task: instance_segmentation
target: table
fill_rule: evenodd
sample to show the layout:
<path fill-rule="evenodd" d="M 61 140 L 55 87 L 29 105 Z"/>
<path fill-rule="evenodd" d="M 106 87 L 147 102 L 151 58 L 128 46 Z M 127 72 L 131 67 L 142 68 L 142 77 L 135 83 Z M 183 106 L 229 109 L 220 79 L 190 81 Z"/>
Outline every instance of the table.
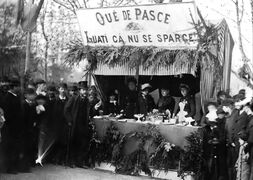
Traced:
<path fill-rule="evenodd" d="M 162 136 L 169 142 L 174 144 L 184 149 L 187 144 L 185 137 L 189 136 L 192 132 L 197 132 L 201 133 L 201 127 L 195 126 L 182 126 L 178 125 L 162 124 L 156 124 Z M 95 123 L 97 134 L 99 139 L 102 139 L 105 135 L 107 129 L 111 124 L 112 123 L 118 128 L 121 133 L 126 134 L 131 132 L 140 130 L 141 128 L 145 126 L 146 125 L 142 123 L 132 122 L 123 122 L 110 120 L 103 118 L 94 118 L 93 121 Z M 138 145 L 138 142 L 134 141 L 130 141 L 132 142 L 128 142 L 126 151 L 130 153 L 135 149 L 134 147 Z"/>

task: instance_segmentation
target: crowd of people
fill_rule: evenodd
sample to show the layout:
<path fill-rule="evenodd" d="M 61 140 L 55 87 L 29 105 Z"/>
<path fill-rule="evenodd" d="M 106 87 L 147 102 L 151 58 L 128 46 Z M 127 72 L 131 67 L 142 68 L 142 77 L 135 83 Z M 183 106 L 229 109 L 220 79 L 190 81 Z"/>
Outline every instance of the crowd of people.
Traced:
<path fill-rule="evenodd" d="M 240 90 L 238 94 L 232 97 L 223 91 L 219 92 L 217 96 L 218 102 L 208 102 L 206 105 L 206 112 L 201 121 L 200 124 L 203 128 L 204 132 L 203 140 L 204 164 L 204 179 L 207 180 L 249 180 L 253 179 L 253 130 L 252 126 L 253 122 L 252 90 L 248 86 L 247 88 Z"/>
<path fill-rule="evenodd" d="M 185 84 L 181 84 L 179 88 L 182 96 L 176 103 L 175 98 L 170 95 L 169 86 L 164 86 L 160 92 L 160 97 L 156 103 L 150 94 L 151 88 L 150 84 L 146 83 L 137 88 L 137 81 L 133 78 L 129 78 L 127 82 L 127 91 L 120 97 L 118 90 L 113 89 L 108 94 L 107 100 L 103 101 L 101 95 L 98 91 L 95 86 L 88 87 L 87 82 L 83 81 L 70 86 L 65 83 L 53 84 L 48 84 L 42 80 L 27 83 L 23 93 L 21 93 L 19 80 L 14 79 L 1 82 L 0 91 L 0 172 L 14 173 L 26 171 L 29 171 L 30 167 L 35 166 L 36 159 L 46 153 L 48 155 L 42 160 L 50 163 L 59 164 L 74 167 L 89 167 L 88 157 L 89 145 L 91 134 L 89 127 L 89 123 L 92 117 L 99 115 L 116 115 L 120 114 L 125 118 L 134 118 L 134 114 L 142 114 L 146 115 L 153 112 L 155 108 L 160 113 L 166 114 L 170 118 L 175 118 L 180 110 L 183 103 L 184 116 L 194 118 L 196 107 L 194 97 L 190 95 L 190 90 L 189 86 Z M 248 180 L 253 179 L 253 120 L 252 91 L 249 87 L 245 89 L 240 90 L 238 94 L 232 97 L 222 91 L 218 93 L 216 102 L 208 102 L 205 107 L 201 121 L 195 122 L 194 125 L 198 125 L 203 127 L 204 177 L 205 180 Z"/>

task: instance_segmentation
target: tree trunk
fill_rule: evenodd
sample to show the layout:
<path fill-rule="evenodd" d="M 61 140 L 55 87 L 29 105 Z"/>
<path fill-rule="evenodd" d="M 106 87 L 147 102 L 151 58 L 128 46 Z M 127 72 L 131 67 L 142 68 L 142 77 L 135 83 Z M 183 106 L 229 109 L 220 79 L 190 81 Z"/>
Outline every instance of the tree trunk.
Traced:
<path fill-rule="evenodd" d="M 47 82 L 48 72 L 47 73 L 48 69 L 48 54 L 49 44 L 49 40 L 45 30 L 45 12 L 41 18 L 41 22 L 40 20 L 41 24 L 42 32 L 44 38 L 46 42 L 45 46 L 44 61 L 44 77 L 46 82 Z"/>
<path fill-rule="evenodd" d="M 30 57 L 31 45 L 31 41 L 32 33 L 31 32 L 27 32 L 27 38 L 26 51 L 25 66 L 24 74 L 25 73 L 26 74 L 28 72 L 30 63 Z"/>
<path fill-rule="evenodd" d="M 48 79 L 47 80 L 47 76 L 48 72 L 47 73 L 48 67 L 48 60 L 47 62 L 48 54 L 49 43 L 50 42 L 46 41 L 45 51 L 44 58 L 44 76 L 46 83 Z"/>
<path fill-rule="evenodd" d="M 242 18 L 244 11 L 244 10 L 242 7 L 241 18 L 240 16 L 239 1 L 237 0 L 235 1 L 236 11 L 236 19 L 238 32 L 238 36 L 239 48 L 241 53 L 242 61 L 245 63 L 249 62 L 248 61 L 248 59 L 245 53 L 242 42 L 242 38 L 241 25 Z M 243 1 L 242 3 L 244 3 Z M 244 6 L 243 4 L 242 6 Z"/>

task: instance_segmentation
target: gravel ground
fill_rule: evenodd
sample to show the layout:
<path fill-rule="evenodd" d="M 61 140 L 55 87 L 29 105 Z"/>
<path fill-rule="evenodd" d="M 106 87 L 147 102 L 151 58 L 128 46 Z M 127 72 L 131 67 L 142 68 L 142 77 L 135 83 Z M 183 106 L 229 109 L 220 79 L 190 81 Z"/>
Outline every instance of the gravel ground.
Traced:
<path fill-rule="evenodd" d="M 143 180 L 147 179 L 150 180 L 153 178 L 145 177 L 139 177 L 131 176 L 116 174 L 106 171 L 89 169 L 73 168 L 51 165 L 47 165 L 43 167 L 37 167 L 33 169 L 32 169 L 30 173 L 20 173 L 15 175 L 11 174 L 1 174 L 0 176 L 0 180 Z"/>

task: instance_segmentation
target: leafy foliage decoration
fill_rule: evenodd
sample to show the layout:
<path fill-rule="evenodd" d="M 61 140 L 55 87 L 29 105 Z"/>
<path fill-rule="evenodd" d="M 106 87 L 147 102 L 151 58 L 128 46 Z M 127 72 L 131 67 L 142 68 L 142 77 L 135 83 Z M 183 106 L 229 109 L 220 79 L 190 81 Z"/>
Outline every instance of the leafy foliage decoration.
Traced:
<path fill-rule="evenodd" d="M 150 176 L 152 175 L 151 167 L 157 170 L 163 170 L 167 172 L 171 169 L 179 169 L 179 175 L 183 177 L 188 174 L 192 173 L 196 174 L 200 174 L 202 169 L 202 151 L 201 149 L 202 145 L 201 136 L 198 132 L 194 133 L 187 137 L 188 145 L 185 150 L 171 144 L 161 135 L 157 126 L 150 124 L 146 124 L 140 127 L 135 131 L 126 134 L 122 134 L 114 123 L 112 122 L 110 126 L 106 129 L 106 134 L 101 141 L 96 141 L 96 146 L 91 146 L 95 149 L 91 149 L 96 153 L 94 160 L 98 163 L 105 162 L 111 163 L 115 166 L 115 170 L 117 173 L 133 175 L 139 175 L 142 171 Z M 139 143 L 137 148 L 132 152 L 128 154 L 125 153 L 124 150 L 125 143 L 132 138 Z M 151 152 L 151 154 L 147 152 L 146 146 L 148 141 L 152 140 L 149 146 L 155 147 L 154 151 Z M 193 164 L 197 164 L 197 166 L 193 166 Z"/>
<path fill-rule="evenodd" d="M 136 67 L 142 65 L 144 69 L 150 68 L 154 71 L 157 71 L 159 67 L 164 67 L 168 66 L 173 65 L 174 62 L 177 62 L 176 66 L 180 66 L 178 68 L 186 64 L 192 69 L 196 70 L 197 59 L 193 58 L 192 54 L 196 51 L 188 49 L 182 50 L 169 50 L 157 47 L 137 47 L 131 46 L 111 47 L 113 46 L 107 47 L 101 46 L 91 47 L 87 46 L 85 47 L 81 44 L 81 40 L 76 42 L 71 42 L 68 47 L 69 51 L 65 55 L 65 62 L 70 65 L 75 65 L 87 57 L 90 64 L 90 70 L 95 70 L 98 64 L 102 65 L 106 65 L 112 68 L 117 65 L 121 66 L 124 65 L 132 70 L 136 70 Z"/>
<path fill-rule="evenodd" d="M 203 169 L 203 165 L 204 161 L 203 156 L 203 144 L 202 137 L 200 132 L 193 132 L 195 133 L 191 133 L 186 139 L 188 143 L 188 145 L 184 148 L 186 148 L 185 152 L 181 154 L 181 164 L 179 174 L 182 177 L 186 176 L 186 175 L 194 173 L 195 177 L 198 179 L 202 174 L 204 170 Z"/>

